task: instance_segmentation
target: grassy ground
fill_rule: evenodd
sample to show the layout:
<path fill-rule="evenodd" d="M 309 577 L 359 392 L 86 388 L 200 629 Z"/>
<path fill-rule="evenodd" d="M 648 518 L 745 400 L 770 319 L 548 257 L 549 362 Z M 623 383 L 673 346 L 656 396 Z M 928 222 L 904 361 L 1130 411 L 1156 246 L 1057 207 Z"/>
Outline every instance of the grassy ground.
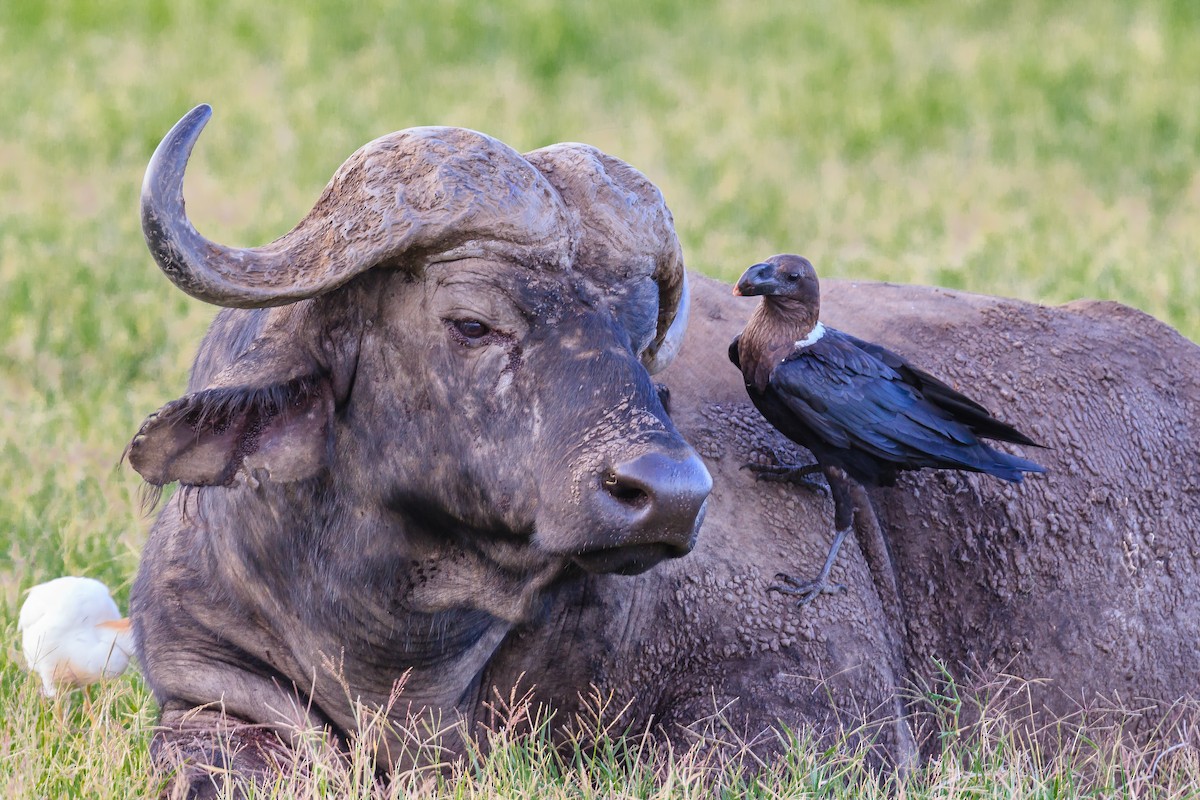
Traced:
<path fill-rule="evenodd" d="M 137 477 L 115 466 L 123 446 L 145 415 L 180 392 L 194 347 L 213 311 L 173 290 L 144 253 L 135 202 L 145 162 L 158 139 L 185 110 L 203 100 L 216 108 L 188 176 L 189 210 L 205 234 L 236 245 L 265 243 L 298 220 L 342 159 L 371 137 L 412 124 L 456 124 L 485 130 L 523 150 L 562 140 L 588 141 L 634 163 L 661 186 L 672 206 L 691 267 L 729 279 L 751 262 L 783 249 L 807 253 L 825 275 L 933 283 L 1054 303 L 1082 295 L 1120 298 L 1200 337 L 1200 7 L 1194 1 L 962 2 L 758 1 L 477 2 L 328 4 L 305 9 L 273 1 L 8 0 L 0 4 L 0 536 L 0 782 L 12 797 L 61 796 L 121 797 L 145 793 L 146 735 L 154 713 L 136 677 L 98 694 L 90 710 L 44 704 L 17 665 L 15 619 L 22 589 L 61 573 L 89 574 L 109 582 L 124 605 L 148 524 L 137 511 Z M 1022 764 L 1016 793 L 1071 797 L 1082 788 L 1053 764 Z M 533 747 L 523 767 L 563 794 L 584 797 L 596 771 L 549 770 Z M 531 784 L 468 770 L 454 796 L 532 792 Z M 1006 796 L 1008 771 L 967 773 L 980 796 Z M 830 775 L 844 762 L 799 747 L 796 759 Z M 920 794 L 943 778 L 934 766 L 905 791 Z M 762 797 L 804 792 L 784 777 Z M 688 796 L 654 778 L 644 794 Z M 1141 797 L 1165 773 L 1136 773 Z"/>
<path fill-rule="evenodd" d="M 250 792 L 255 798 L 450 798 L 462 800 L 502 797 L 520 798 L 697 800 L 720 797 L 886 800 L 981 800 L 1101 798 L 1196 798 L 1200 790 L 1200 754 L 1181 745 L 1147 749 L 1121 745 L 1111 733 L 1064 724 L 1053 745 L 1033 745 L 991 703 L 963 700 L 950 683 L 920 696 L 919 719 L 932 725 L 937 743 L 928 764 L 903 777 L 880 772 L 863 746 L 820 745 L 800 732 L 780 732 L 789 746 L 784 757 L 764 762 L 742 742 L 715 737 L 686 751 L 668 751 L 640 734 L 620 735 L 619 712 L 597 701 L 598 716 L 575 720 L 575 729 L 588 732 L 588 744 L 550 745 L 546 718 L 520 701 L 505 704 L 507 715 L 487 736 L 487 753 L 473 752 L 448 769 L 417 768 L 398 771 L 387 784 L 374 778 L 370 754 L 382 729 L 380 715 L 363 710 L 359 736 L 349 743 L 349 757 L 331 751 L 318 735 L 300 734 L 295 744 L 305 771 L 274 776 Z M 154 711 L 138 687 L 126 681 L 95 688 L 55 702 L 44 701 L 29 686 L 16 686 L 15 671 L 4 680 L 13 704 L 0 723 L 0 744 L 4 759 L 0 778 L 9 798 L 119 798 L 153 796 L 164 784 L 151 775 L 146 745 Z M 1023 694 L 1020 685 L 1001 689 L 1010 700 Z M 228 789 L 231 776 L 216 772 L 213 782 Z"/>

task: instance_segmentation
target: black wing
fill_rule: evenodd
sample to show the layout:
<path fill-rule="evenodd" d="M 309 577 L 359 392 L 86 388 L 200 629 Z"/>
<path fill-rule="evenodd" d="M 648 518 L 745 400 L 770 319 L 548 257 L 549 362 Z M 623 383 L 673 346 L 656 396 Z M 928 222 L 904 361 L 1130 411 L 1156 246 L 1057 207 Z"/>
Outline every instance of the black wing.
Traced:
<path fill-rule="evenodd" d="M 728 356 L 731 363 L 740 370 L 741 368 L 740 357 L 739 353 L 740 333 L 732 341 L 728 349 Z"/>
<path fill-rule="evenodd" d="M 994 418 L 987 408 L 959 392 L 932 375 L 912 365 L 901 356 L 877 344 L 859 339 L 851 335 L 842 333 L 846 339 L 896 372 L 904 382 L 915 388 L 924 398 L 945 411 L 956 421 L 968 427 L 979 437 L 1037 447 L 1044 447 L 1013 427 Z"/>
<path fill-rule="evenodd" d="M 771 387 L 790 411 L 828 447 L 861 450 L 886 461 L 904 461 L 916 447 L 922 450 L 936 447 L 940 441 L 963 431 L 944 430 L 946 420 L 922 407 L 914 390 L 905 384 L 894 370 L 827 330 L 826 336 L 813 345 L 802 349 L 775 369 L 771 377 Z"/>
<path fill-rule="evenodd" d="M 859 347 L 852 340 L 829 328 L 824 338 L 801 350 L 773 370 L 770 389 L 817 442 L 800 442 L 815 450 L 833 448 L 863 454 L 902 469 L 926 467 L 954 468 L 988 472 L 1009 480 L 1020 480 L 1020 471 L 1041 471 L 1037 464 L 995 451 L 981 444 L 968 426 L 954 420 L 948 412 L 929 401 L 896 370 Z"/>

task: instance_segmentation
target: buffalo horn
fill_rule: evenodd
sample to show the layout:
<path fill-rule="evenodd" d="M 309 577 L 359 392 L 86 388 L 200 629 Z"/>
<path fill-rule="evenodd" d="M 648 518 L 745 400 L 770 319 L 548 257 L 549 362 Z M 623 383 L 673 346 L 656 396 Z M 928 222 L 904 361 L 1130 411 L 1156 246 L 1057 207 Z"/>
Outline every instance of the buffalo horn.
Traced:
<path fill-rule="evenodd" d="M 648 372 L 653 375 L 661 371 L 674 360 L 681 345 L 687 328 L 690 305 L 690 289 L 686 273 L 683 271 L 681 278 L 681 288 L 674 315 L 666 332 L 642 354 L 642 361 Z"/>
<path fill-rule="evenodd" d="M 184 171 L 195 142 L 211 115 L 211 108 L 204 103 L 186 114 L 168 133 L 151 158 L 143 184 L 141 203 L 144 237 L 158 265 L 177 286 L 194 297 L 220 306 L 249 308 L 281 305 L 324 294 L 376 265 L 402 266 L 406 251 L 467 255 L 499 254 L 532 266 L 566 267 L 569 259 L 570 230 L 562 200 L 536 169 L 505 144 L 477 132 L 459 128 L 414 128 L 381 137 L 361 148 L 340 167 L 314 207 L 294 229 L 272 243 L 257 248 L 233 248 L 210 241 L 197 232 L 186 216 L 182 191 Z"/>

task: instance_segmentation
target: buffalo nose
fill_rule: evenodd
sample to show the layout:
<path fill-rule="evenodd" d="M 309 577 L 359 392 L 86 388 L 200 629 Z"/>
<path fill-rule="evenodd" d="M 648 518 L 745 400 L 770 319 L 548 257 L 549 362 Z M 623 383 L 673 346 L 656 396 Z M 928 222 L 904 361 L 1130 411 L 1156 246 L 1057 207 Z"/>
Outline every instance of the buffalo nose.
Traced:
<path fill-rule="evenodd" d="M 662 544 L 676 550 L 675 556 L 686 554 L 693 546 L 705 502 L 712 488 L 712 478 L 702 462 L 694 453 L 679 461 L 661 453 L 650 452 L 610 467 L 603 480 L 603 489 L 608 498 L 609 513 L 625 532 L 623 545 Z"/>

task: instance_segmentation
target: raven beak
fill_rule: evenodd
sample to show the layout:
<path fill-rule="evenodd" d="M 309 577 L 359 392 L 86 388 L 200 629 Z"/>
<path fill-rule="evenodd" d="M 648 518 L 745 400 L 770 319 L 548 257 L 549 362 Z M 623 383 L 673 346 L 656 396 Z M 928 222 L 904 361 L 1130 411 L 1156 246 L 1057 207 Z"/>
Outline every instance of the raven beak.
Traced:
<path fill-rule="evenodd" d="M 774 265 L 769 263 L 758 263 L 748 268 L 743 274 L 732 291 L 735 296 L 754 296 L 772 294 L 778 289 Z"/>

